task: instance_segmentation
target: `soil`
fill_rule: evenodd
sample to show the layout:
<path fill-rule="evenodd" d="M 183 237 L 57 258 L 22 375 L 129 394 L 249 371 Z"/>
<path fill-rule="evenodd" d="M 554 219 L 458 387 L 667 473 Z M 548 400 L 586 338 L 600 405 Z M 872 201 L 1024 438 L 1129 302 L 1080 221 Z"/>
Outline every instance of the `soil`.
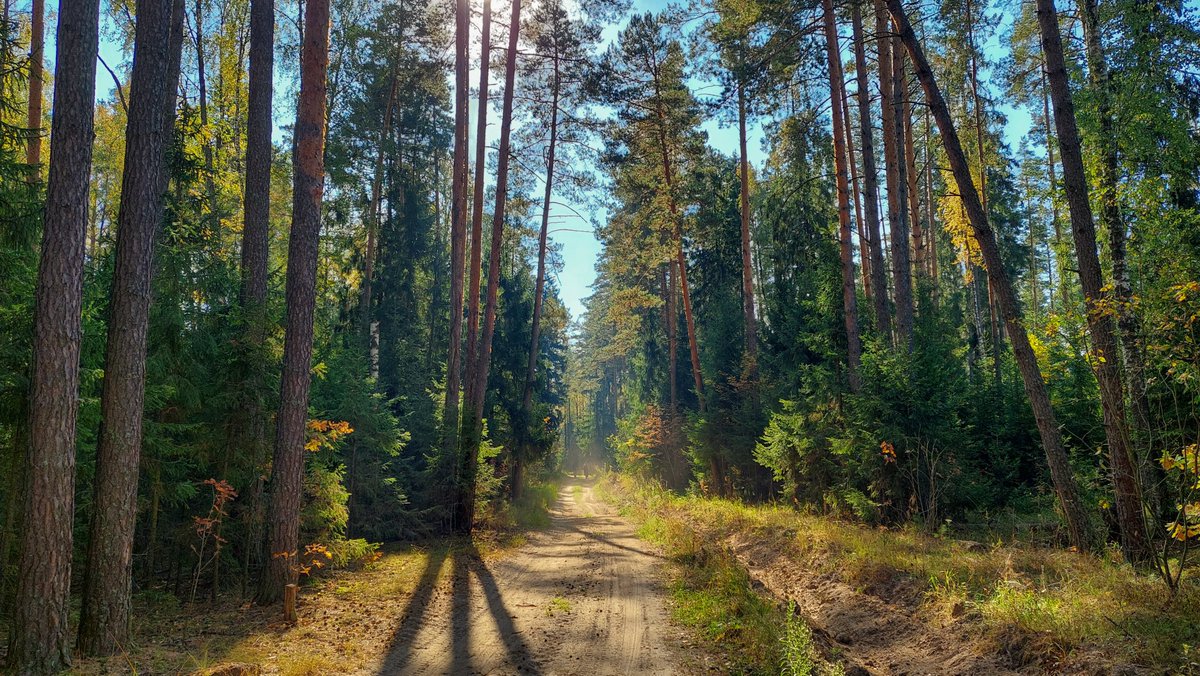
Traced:
<path fill-rule="evenodd" d="M 681 666 L 683 637 L 670 624 L 661 586 L 660 556 L 637 538 L 633 527 L 593 495 L 590 481 L 565 485 L 552 512 L 551 527 L 529 535 L 527 543 L 513 554 L 490 564 L 470 550 L 459 552 L 448 584 L 414 597 L 404 615 L 391 650 L 377 666 L 360 673 L 403 674 L 669 674 L 693 672 Z"/>

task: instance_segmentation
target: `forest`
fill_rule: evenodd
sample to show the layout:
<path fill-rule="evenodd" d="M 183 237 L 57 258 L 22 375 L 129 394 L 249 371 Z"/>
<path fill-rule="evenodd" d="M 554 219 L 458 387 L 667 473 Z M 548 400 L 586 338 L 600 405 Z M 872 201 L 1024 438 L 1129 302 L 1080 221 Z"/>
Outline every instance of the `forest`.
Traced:
<path fill-rule="evenodd" d="M 0 37 L 0 648 L 5 673 L 188 673 L 245 654 L 259 673 L 1200 673 L 1200 256 L 1200 6 L 1179 0 L 613 0 L 205 0 L 3 0 Z M 304 629 L 343 592 L 379 605 L 395 637 L 313 662 L 288 662 L 236 640 Z M 883 604 L 905 628 L 946 621 L 971 640 L 929 649 L 914 634 L 897 634 L 902 651 L 839 631 L 830 617 Z M 641 615 L 647 638 L 630 648 L 613 628 L 589 648 L 573 632 L 586 612 Z M 198 617 L 225 621 L 242 618 L 217 642 L 164 649 Z M 577 589 L 633 584 L 640 609 L 597 610 Z M 588 672 L 534 640 L 552 619 Z M 695 633 L 709 657 L 683 658 L 661 625 Z M 799 592 L 797 581 L 835 578 L 853 602 Z M 725 616 L 699 620 L 702 594 L 722 595 Z M 330 626 L 365 633 L 343 606 Z M 585 572 L 536 560 L 593 560 Z M 295 638 L 325 655 L 334 638 Z"/>

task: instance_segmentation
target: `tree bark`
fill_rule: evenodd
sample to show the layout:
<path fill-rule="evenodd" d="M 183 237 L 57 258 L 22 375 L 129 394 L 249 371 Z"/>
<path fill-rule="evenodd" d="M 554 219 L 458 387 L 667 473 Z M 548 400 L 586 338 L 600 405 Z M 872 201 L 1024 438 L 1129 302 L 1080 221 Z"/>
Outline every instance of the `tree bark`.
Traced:
<path fill-rule="evenodd" d="M 740 211 L 742 270 L 742 285 L 745 344 L 748 374 L 751 379 L 755 378 L 757 371 L 757 331 L 754 292 L 750 225 L 749 178 L 749 165 L 747 147 L 747 117 L 745 87 L 741 79 L 745 74 L 741 74 L 737 85 L 740 164 Z"/>
<path fill-rule="evenodd" d="M 852 4 L 852 23 L 858 92 L 858 104 L 860 127 L 860 151 L 862 155 L 865 224 L 869 239 L 868 244 L 870 265 L 864 265 L 864 269 L 869 269 L 872 280 L 872 299 L 877 328 L 882 335 L 890 338 L 892 331 L 885 267 L 882 248 L 879 209 L 878 173 L 874 151 L 873 127 L 861 6 L 863 0 L 858 0 Z"/>
<path fill-rule="evenodd" d="M 481 33 L 481 57 L 477 115 L 476 145 L 469 270 L 469 286 L 466 304 L 467 312 L 467 361 L 472 360 L 477 350 L 479 321 L 481 310 L 482 238 L 486 175 L 486 133 L 488 112 L 490 57 L 490 33 L 492 12 L 490 0 L 484 0 Z"/>
<path fill-rule="evenodd" d="M 41 162 L 44 70 L 44 34 L 45 0 L 32 0 L 31 9 L 31 30 L 29 66 L 27 120 L 28 140 L 26 158 L 30 173 L 29 178 L 31 182 L 39 181 L 41 174 L 40 166 Z"/>
<path fill-rule="evenodd" d="M 924 53 L 910 25 L 901 0 L 885 0 L 903 43 L 906 47 L 936 123 L 972 229 L 978 242 L 989 278 L 994 279 L 999 305 L 1009 329 L 1014 353 L 1041 437 L 1053 484 L 1062 509 L 1071 544 L 1082 549 L 1092 549 L 1095 545 L 1086 515 L 1061 437 L 1045 383 L 1024 327 L 1022 314 L 1011 282 L 1004 268 L 995 236 L 988 224 L 978 193 L 974 186 L 971 172 L 949 109 L 937 84 Z"/>
<path fill-rule="evenodd" d="M 298 576 L 295 566 L 299 548 L 299 527 L 312 351 L 316 276 L 324 177 L 324 141 L 330 20 L 329 0 L 307 0 L 301 57 L 300 90 L 296 116 L 293 167 L 293 214 L 289 246 L 286 285 L 286 320 L 283 363 L 270 490 L 271 498 L 268 521 L 268 564 L 259 589 L 258 600 L 261 604 L 275 603 L 280 599 L 287 584 L 294 584 Z"/>
<path fill-rule="evenodd" d="M 887 185 L 888 221 L 891 242 L 891 251 L 897 344 L 908 350 L 911 344 L 913 323 L 909 253 L 906 178 L 902 154 L 903 123 L 900 105 L 901 94 L 895 70 L 897 65 L 902 63 L 902 58 L 894 54 L 892 32 L 889 26 L 883 0 L 875 0 L 877 37 L 879 54 L 879 73 L 883 127 L 885 172 Z"/>
<path fill-rule="evenodd" d="M 845 329 L 847 334 L 848 351 L 847 368 L 850 391 L 857 394 L 862 385 L 860 373 L 861 349 L 857 315 L 857 301 L 853 257 L 851 247 L 850 202 L 847 174 L 846 129 L 844 124 L 841 59 L 832 0 L 823 0 L 824 24 L 832 109 L 835 172 L 838 207 L 839 239 L 842 279 Z"/>
<path fill-rule="evenodd" d="M 467 398 L 470 407 L 471 419 L 464 418 L 464 428 L 470 423 L 470 429 L 464 429 L 463 442 L 460 454 L 460 482 L 454 522 L 455 530 L 461 533 L 471 533 L 474 523 L 478 448 L 481 440 L 486 391 L 499 296 L 499 282 L 507 189 L 513 104 L 521 8 L 521 0 L 513 0 L 505 72 L 505 84 L 496 183 L 496 200 L 494 208 L 489 259 L 486 306 L 481 333 L 469 375 Z"/>
<path fill-rule="evenodd" d="M 93 147 L 96 59 L 99 40 L 99 0 L 80 0 L 60 6 L 56 42 L 56 71 L 49 170 L 36 292 L 29 411 L 30 442 L 26 457 L 26 478 L 16 599 L 7 656 L 7 669 L 18 674 L 53 674 L 70 667 L 69 600 L 73 546 L 74 489 L 82 314 L 82 293 L 89 184 Z"/>
<path fill-rule="evenodd" d="M 549 214 L 552 196 L 558 128 L 558 111 L 560 91 L 558 53 L 554 57 L 554 72 L 552 86 L 551 118 L 549 142 L 547 153 L 547 167 L 539 241 L 537 270 L 535 282 L 534 303 L 531 332 L 531 345 L 528 358 L 526 376 L 523 391 L 522 410 L 525 415 L 525 425 L 529 424 L 532 405 L 532 394 L 539 350 L 540 330 L 546 272 L 546 260 Z"/>
<path fill-rule="evenodd" d="M 904 142 L 904 158 L 908 204 L 910 216 L 913 258 L 912 269 L 915 277 L 920 281 L 926 277 L 925 249 L 925 233 L 922 223 L 922 215 L 920 205 L 919 174 L 916 162 L 915 142 L 912 121 L 912 108 L 907 77 L 902 73 L 900 77 L 902 96 L 902 111 Z"/>
<path fill-rule="evenodd" d="M 1127 227 L 1121 213 L 1118 190 L 1119 172 L 1116 122 L 1112 107 L 1113 89 L 1103 42 L 1096 0 L 1080 0 L 1080 13 L 1089 70 L 1089 82 L 1096 95 L 1099 130 L 1097 149 L 1100 157 L 1096 179 L 1099 186 L 1100 222 L 1108 232 L 1117 325 L 1119 329 L 1124 371 L 1128 376 L 1132 445 L 1146 488 L 1155 483 L 1160 470 L 1149 456 L 1152 451 L 1152 439 L 1148 438 L 1152 431 L 1150 411 L 1146 397 L 1145 359 L 1127 261 Z M 1164 501 L 1152 492 L 1150 496 L 1155 503 Z"/>
<path fill-rule="evenodd" d="M 470 9 L 467 0 L 455 0 L 455 89 L 454 142 L 452 166 L 450 300 L 449 327 L 443 424 L 445 452 L 449 457 L 456 457 L 459 428 L 459 403 L 462 356 L 463 282 L 465 263 L 466 213 L 466 188 L 468 169 L 467 154 L 469 114 L 468 108 L 469 88 L 469 60 L 468 51 L 470 20 Z"/>
<path fill-rule="evenodd" d="M 372 334 L 373 320 L 373 284 L 375 260 L 377 256 L 377 243 L 382 223 L 382 216 L 380 208 L 386 144 L 390 136 L 394 108 L 397 97 L 399 82 L 398 66 L 394 66 L 388 98 L 385 108 L 380 130 L 367 220 L 367 238 L 364 259 L 364 275 L 361 302 L 361 329 L 368 339 L 368 349 L 374 338 Z M 378 378 L 377 362 L 372 362 L 372 378 Z"/>
<path fill-rule="evenodd" d="M 1104 308 L 1109 297 L 1104 288 L 1080 142 L 1056 12 L 1053 0 L 1037 0 L 1037 11 L 1062 164 L 1064 189 L 1067 200 L 1077 256 L 1080 281 L 1084 292 L 1089 330 L 1092 340 L 1092 361 L 1099 385 L 1117 515 L 1124 554 L 1130 561 L 1142 561 L 1150 554 L 1147 540 L 1137 473 L 1130 451 L 1125 416 L 1124 386 L 1119 366 L 1119 356 L 1112 319 Z"/>
<path fill-rule="evenodd" d="M 912 278 L 912 263 L 911 224 L 909 216 L 909 167 L 905 155 L 909 142 L 907 138 L 906 114 L 904 103 L 907 96 L 904 85 L 904 59 L 903 48 L 898 38 L 892 35 L 889 52 L 892 59 L 891 77 L 894 132 L 893 145 L 897 198 L 897 216 L 894 222 L 889 222 L 892 237 L 893 275 L 893 287 L 896 306 L 897 330 L 901 344 L 906 350 L 911 349 L 914 321 L 914 304 Z M 893 187 L 889 182 L 889 195 Z"/>
<path fill-rule="evenodd" d="M 146 357 L 155 239 L 162 222 L 167 181 L 166 153 L 172 130 L 176 76 L 169 71 L 180 63 L 171 56 L 171 40 L 175 19 L 182 21 L 182 13 L 175 14 L 172 0 L 155 0 L 138 6 L 129 102 L 130 103 L 110 305 L 93 504 L 78 645 L 85 655 L 112 655 L 128 642 L 132 580 L 132 556 L 143 423 Z"/>
<path fill-rule="evenodd" d="M 204 19 L 203 4 L 202 0 L 195 0 L 195 44 L 197 60 L 197 69 L 198 107 L 202 132 L 201 141 L 205 166 L 205 188 L 214 229 L 219 230 L 220 224 L 217 192 L 215 184 L 215 169 L 212 145 L 208 136 L 211 132 L 208 121 L 208 107 L 207 82 L 204 53 L 203 25 Z"/>
<path fill-rule="evenodd" d="M 249 360 L 244 402 L 247 425 L 244 435 L 256 478 L 267 461 L 267 417 L 261 397 L 265 375 L 267 320 L 268 271 L 270 208 L 270 176 L 272 160 L 272 122 L 274 62 L 274 0 L 250 0 L 250 34 L 244 194 L 244 208 L 239 295 L 245 322 L 246 353 Z M 248 503 L 244 547 L 243 592 L 251 558 L 262 551 L 262 480 L 255 478 L 246 497 Z"/>

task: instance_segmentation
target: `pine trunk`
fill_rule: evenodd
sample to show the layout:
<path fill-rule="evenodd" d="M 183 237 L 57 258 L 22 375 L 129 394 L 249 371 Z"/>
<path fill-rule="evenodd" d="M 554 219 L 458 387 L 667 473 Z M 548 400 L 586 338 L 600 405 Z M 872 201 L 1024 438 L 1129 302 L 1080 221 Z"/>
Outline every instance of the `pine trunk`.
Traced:
<path fill-rule="evenodd" d="M 489 93 L 491 6 L 490 0 L 484 0 L 481 33 L 481 59 L 477 114 L 477 122 L 469 269 L 469 285 L 466 303 L 467 321 L 467 359 L 469 364 L 477 350 L 478 327 L 481 310 L 482 238 L 486 175 L 486 135 Z"/>
<path fill-rule="evenodd" d="M 862 255 L 871 262 L 863 268 L 869 269 L 872 281 L 872 299 L 877 329 L 881 335 L 890 338 L 892 332 L 887 281 L 881 239 L 879 208 L 878 173 L 874 151 L 873 127 L 861 6 L 864 0 L 857 0 L 852 7 L 852 22 L 858 93 L 860 144 L 863 166 L 863 192 L 865 226 L 868 237 L 868 252 Z"/>
<path fill-rule="evenodd" d="M 41 162 L 44 68 L 45 0 L 31 0 L 31 24 L 28 89 L 27 127 L 29 136 L 27 146 L 26 159 L 30 173 L 29 177 L 31 182 L 39 181 L 41 175 L 40 166 Z"/>
<path fill-rule="evenodd" d="M 1006 273 L 995 236 L 988 224 L 978 193 L 974 186 L 971 172 L 949 109 L 937 84 L 921 46 L 910 25 L 901 0 L 886 0 L 901 39 L 909 54 L 942 138 L 948 160 L 989 276 L 995 280 L 999 305 L 1009 329 L 1014 353 L 1042 440 L 1051 476 L 1067 527 L 1071 544 L 1082 549 L 1093 549 L 1095 545 L 1088 523 L 1087 515 L 1063 445 L 1058 425 L 1042 375 L 1023 323 L 1023 317 L 1011 282 Z"/>
<path fill-rule="evenodd" d="M 466 401 L 471 415 L 470 419 L 464 416 L 459 466 L 459 485 L 454 522 L 454 529 L 460 533 L 471 533 L 474 524 L 478 451 L 482 436 L 487 383 L 499 297 L 500 271 L 508 181 L 512 119 L 521 7 L 521 0 L 513 0 L 505 72 L 505 85 L 496 181 L 496 195 L 491 236 L 485 309 L 482 328 L 470 369 Z"/>
<path fill-rule="evenodd" d="M 839 238 L 845 327 L 847 335 L 848 351 L 847 367 L 850 391 L 857 393 L 862 385 L 860 373 L 861 345 L 858 326 L 855 276 L 851 242 L 850 203 L 847 173 L 846 130 L 844 123 L 841 60 L 833 4 L 832 0 L 823 0 L 824 20 L 832 110 L 835 172 L 838 210 Z"/>
<path fill-rule="evenodd" d="M 89 655 L 113 655 L 128 641 L 132 582 L 132 557 L 142 436 L 147 343 L 155 240 L 162 221 L 167 180 L 166 153 L 172 129 L 166 118 L 174 114 L 175 91 L 168 86 L 173 81 L 171 47 L 174 15 L 172 0 L 156 0 L 138 5 L 125 152 L 112 287 L 108 317 L 108 332 L 101 404 L 101 422 L 94 483 L 94 496 L 78 643 L 80 651 Z"/>
<path fill-rule="evenodd" d="M 469 114 L 468 108 L 469 90 L 469 60 L 468 51 L 470 20 L 470 8 L 467 0 L 455 0 L 455 99 L 453 156 L 451 172 L 451 228 L 450 303 L 446 379 L 443 420 L 444 448 L 447 457 L 455 457 L 458 439 L 460 406 L 459 402 L 462 367 L 463 280 L 465 267 L 466 211 L 467 207 L 466 192 L 468 173 L 467 155 Z"/>
<path fill-rule="evenodd" d="M 99 38 L 99 0 L 81 0 L 60 6 L 56 42 L 56 79 L 54 91 L 51 149 L 40 258 L 36 290 L 29 410 L 30 443 L 26 458 L 26 477 L 16 600 L 7 655 L 7 669 L 18 674 L 55 674 L 70 667 L 69 600 L 73 546 L 74 489 L 82 314 L 82 293 L 89 186 L 93 144 L 96 61 Z"/>
<path fill-rule="evenodd" d="M 299 551 L 299 526 L 313 339 L 316 275 L 324 182 L 324 141 L 330 20 L 329 0 L 308 0 L 305 9 L 300 78 L 300 91 L 296 116 L 293 167 L 293 212 L 286 278 L 286 318 L 283 364 L 270 487 L 270 505 L 268 517 L 268 564 L 259 588 L 258 603 L 265 604 L 279 602 L 288 584 L 294 584 L 298 578 L 296 564 Z"/>
<path fill-rule="evenodd" d="M 526 376 L 523 390 L 522 405 L 525 425 L 529 426 L 532 403 L 532 394 L 539 351 L 540 333 L 546 272 L 546 260 L 548 229 L 553 186 L 558 126 L 559 84 L 559 67 L 556 54 L 554 65 L 554 73 L 552 85 L 551 119 L 549 141 L 547 152 L 547 168 L 543 201 L 541 225 L 539 233 L 537 271 L 535 280 L 534 303 L 531 332 L 531 345 L 528 357 Z"/>
<path fill-rule="evenodd" d="M 749 165 L 747 147 L 747 116 L 744 83 L 739 80 L 737 87 L 738 107 L 740 166 L 740 225 L 741 229 L 742 285 L 746 364 L 748 376 L 753 379 L 757 372 L 757 334 L 752 259 L 752 247 L 750 227 L 749 176 Z"/>
<path fill-rule="evenodd" d="M 884 148 L 884 160 L 887 191 L 888 227 L 891 243 L 892 283 L 895 305 L 896 344 L 908 347 L 911 341 L 912 325 L 911 304 L 911 284 L 906 273 L 908 269 L 908 243 L 905 182 L 903 174 L 902 147 L 903 125 L 899 103 L 899 88 L 893 71 L 898 60 L 893 57 L 893 43 L 883 0 L 875 0 L 877 41 L 879 58 L 878 63 Z"/>
<path fill-rule="evenodd" d="M 1037 0 L 1037 11 L 1062 164 L 1064 189 L 1067 200 L 1076 251 L 1080 282 L 1084 292 L 1092 347 L 1091 358 L 1098 381 L 1112 477 L 1116 510 L 1124 554 L 1130 561 L 1141 561 L 1150 555 L 1136 470 L 1130 450 L 1125 417 L 1124 386 L 1119 366 L 1119 356 L 1112 318 L 1102 309 L 1109 300 L 1104 287 L 1079 137 L 1054 0 Z"/>

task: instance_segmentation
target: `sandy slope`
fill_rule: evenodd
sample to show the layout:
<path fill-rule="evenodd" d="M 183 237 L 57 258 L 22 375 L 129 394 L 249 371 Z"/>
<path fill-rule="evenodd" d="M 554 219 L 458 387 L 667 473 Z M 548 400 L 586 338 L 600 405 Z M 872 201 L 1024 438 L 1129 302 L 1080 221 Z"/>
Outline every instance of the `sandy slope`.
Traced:
<path fill-rule="evenodd" d="M 659 556 L 636 538 L 633 527 L 593 495 L 590 481 L 568 481 L 561 491 L 548 529 L 530 534 L 526 545 L 498 561 L 486 563 L 470 550 L 452 553 L 452 573 L 447 584 L 418 588 L 412 596 L 387 655 L 368 674 L 673 674 L 691 670 L 679 666 L 679 633 L 669 623 L 662 595 Z"/>

